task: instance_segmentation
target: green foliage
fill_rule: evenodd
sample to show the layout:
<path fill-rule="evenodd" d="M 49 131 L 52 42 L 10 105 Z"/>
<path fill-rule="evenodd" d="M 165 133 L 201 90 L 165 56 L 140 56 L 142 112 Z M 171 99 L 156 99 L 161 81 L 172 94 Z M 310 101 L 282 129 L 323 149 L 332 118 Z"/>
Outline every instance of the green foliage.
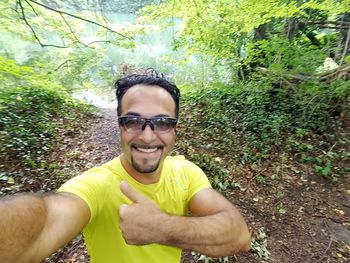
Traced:
<path fill-rule="evenodd" d="M 251 244 L 251 246 L 252 250 L 258 254 L 260 258 L 267 259 L 268 259 L 271 253 L 268 251 L 267 246 L 267 233 L 266 235 L 265 230 L 262 226 L 256 233 L 253 233 Z"/>
<path fill-rule="evenodd" d="M 282 215 L 286 214 L 287 212 L 287 210 L 283 204 L 284 203 L 280 203 L 278 207 L 277 208 L 277 212 Z"/>
<path fill-rule="evenodd" d="M 220 258 L 213 258 L 199 253 L 193 252 L 192 253 L 191 252 L 192 256 L 197 262 L 199 262 L 207 263 L 212 262 L 229 263 L 230 261 L 228 256 Z"/>
<path fill-rule="evenodd" d="M 329 52 L 325 49 L 321 49 L 313 45 L 308 41 L 296 38 L 291 40 L 280 36 L 272 36 L 267 40 L 262 40 L 248 44 L 247 47 L 247 51 L 249 55 L 245 63 L 248 65 L 252 63 L 267 67 L 272 71 L 278 73 L 285 71 L 290 71 L 290 73 L 294 73 L 310 74 L 314 73 L 319 66 L 323 63 Z"/>
<path fill-rule="evenodd" d="M 228 64 L 233 68 L 238 65 L 250 55 L 247 51 L 247 45 L 254 42 L 254 32 L 261 26 L 267 26 L 267 33 L 277 36 L 267 48 L 268 58 L 264 58 L 275 67 L 281 66 L 278 60 L 282 60 L 282 67 L 292 64 L 296 72 L 300 72 L 304 69 L 310 72 L 325 55 L 318 56 L 322 51 L 304 44 L 310 41 L 300 35 L 308 32 L 312 32 L 321 35 L 315 26 L 306 25 L 307 29 L 297 30 L 300 34 L 295 36 L 296 42 L 289 43 L 285 46 L 277 40 L 285 37 L 288 30 L 290 20 L 312 21 L 316 18 L 320 20 L 332 20 L 337 15 L 348 11 L 349 1 L 333 1 L 329 0 L 315 1 L 282 1 L 276 0 L 260 1 L 256 0 L 232 1 L 228 0 L 202 1 L 173 1 L 167 0 L 158 5 L 148 6 L 142 10 L 143 21 L 161 24 L 165 27 L 172 27 L 175 32 L 174 48 L 188 53 L 188 57 L 199 53 L 210 62 L 217 64 L 223 63 Z M 283 52 L 287 53 L 279 59 L 278 55 Z M 181 26 L 177 26 L 177 19 L 181 21 Z M 305 52 L 310 53 L 305 57 Z M 251 54 L 256 58 L 256 54 Z M 310 69 L 307 64 L 311 64 Z M 318 59 L 313 61 L 314 57 Z"/>
<path fill-rule="evenodd" d="M 187 154 L 188 158 L 199 166 L 205 173 L 208 177 L 210 182 L 214 189 L 218 191 L 223 192 L 231 188 L 237 187 L 237 183 L 231 181 L 231 178 L 229 177 L 229 173 L 223 166 L 219 161 L 209 154 L 205 153 L 200 153 L 190 152 Z"/>
<path fill-rule="evenodd" d="M 69 87 L 73 90 L 78 88 L 76 87 L 84 87 L 87 83 L 91 83 L 92 79 L 91 75 L 92 76 L 96 75 L 104 68 L 97 64 L 102 60 L 103 51 L 99 49 L 95 48 L 85 49 L 78 52 L 68 52 L 69 56 L 66 56 L 66 60 L 62 60 L 55 73 L 56 79 L 60 84 L 66 87 Z M 107 78 L 111 76 L 105 74 Z"/>
<path fill-rule="evenodd" d="M 67 95 L 63 95 L 57 91 L 48 88 L 22 87 L 18 87 L 7 90 L 2 90 L 0 96 L 1 105 L 0 110 L 0 140 L 1 142 L 0 155 L 3 160 L 7 160 L 10 158 L 18 158 L 24 160 L 28 166 L 37 166 L 37 158 L 48 152 L 55 141 L 60 126 L 70 129 L 69 121 L 72 121 L 77 116 L 72 109 L 78 110 L 78 104 L 69 99 Z"/>
<path fill-rule="evenodd" d="M 62 86 L 52 80 L 50 74 L 45 70 L 42 69 L 50 65 L 46 64 L 42 64 L 40 68 L 37 63 L 34 66 L 29 64 L 25 65 L 21 65 L 17 63 L 14 59 L 10 59 L 2 56 L 0 56 L 0 79 L 2 82 L 0 89 L 0 91 L 20 86 L 27 86 L 44 87 L 42 88 L 50 87 L 51 89 L 55 89 L 59 91 L 63 91 L 64 89 Z"/>
<path fill-rule="evenodd" d="M 54 5 L 48 5 L 45 3 L 30 1 L 23 1 L 7 0 L 0 2 L 1 18 L 0 30 L 13 33 L 25 40 L 38 43 L 41 46 L 64 47 L 80 47 L 96 46 L 93 42 L 102 42 L 107 41 L 122 45 L 128 45 L 132 42 L 128 31 L 123 35 L 123 28 L 118 32 L 106 29 L 111 26 L 100 8 L 100 2 L 96 1 L 83 1 L 75 2 L 72 6 L 65 1 L 56 1 Z M 89 5 L 94 7 L 94 9 L 88 9 Z M 87 41 L 87 31 L 90 35 Z M 92 10 L 90 12 L 84 10 Z M 94 38 L 90 38 L 93 34 Z M 77 14 L 76 10 L 80 11 Z"/>
<path fill-rule="evenodd" d="M 344 137 L 340 135 L 342 122 L 348 118 L 347 114 L 346 103 L 350 90 L 346 82 L 339 82 L 335 84 L 326 84 L 311 82 L 292 87 L 277 88 L 265 81 L 260 80 L 252 82 L 240 83 L 234 86 L 219 86 L 215 88 L 189 91 L 183 95 L 183 111 L 180 117 L 180 126 L 179 137 L 186 136 L 187 140 L 178 145 L 190 159 L 196 160 L 203 169 L 213 170 L 210 174 L 217 174 L 223 184 L 225 176 L 223 172 L 214 168 L 213 157 L 194 156 L 193 151 L 207 152 L 215 156 L 220 156 L 243 163 L 259 162 L 272 157 L 279 150 L 303 153 L 311 158 L 316 172 L 323 176 L 334 178 L 338 175 L 331 169 L 333 161 L 345 159 L 347 157 L 337 153 L 330 158 L 327 154 L 321 161 L 316 161 L 315 154 L 321 154 L 323 150 L 329 148 L 340 138 Z M 264 184 L 266 179 L 262 176 L 257 176 L 256 181 L 260 184 Z M 325 138 L 319 139 L 320 134 L 331 134 Z"/>
<path fill-rule="evenodd" d="M 265 177 L 259 174 L 259 175 L 256 176 L 255 179 L 256 180 L 258 184 L 263 185 L 264 185 L 265 181 Z"/>
<path fill-rule="evenodd" d="M 337 181 L 339 175 L 332 169 L 335 162 L 343 160 L 344 161 L 346 161 L 349 157 L 349 153 L 345 152 L 337 152 L 330 151 L 326 152 L 322 152 L 320 155 L 315 156 L 310 152 L 303 153 L 301 156 L 300 161 L 304 163 L 311 164 L 314 168 L 316 173 L 321 176 L 331 178 L 333 181 Z"/>
<path fill-rule="evenodd" d="M 273 0 L 263 1 L 243 1 L 239 2 L 233 1 L 166 1 L 157 6 L 155 5 L 143 9 L 144 19 L 162 21 L 168 25 L 173 26 L 174 21 L 168 18 L 180 18 L 184 24 L 181 28 L 181 35 L 177 41 L 177 46 L 181 46 L 186 47 L 190 54 L 194 54 L 199 51 L 211 56 L 220 58 L 233 59 L 237 57 L 236 49 L 239 48 L 244 40 L 253 29 L 276 18 L 293 16 L 299 9 L 294 2 L 288 4 Z"/>
<path fill-rule="evenodd" d="M 52 81 L 43 73 L 31 67 L 18 65 L 15 61 L 1 57 L 0 58 L 2 62 L 0 70 L 0 79 L 3 85 L 0 89 L 0 157 L 5 163 L 11 160 L 18 160 L 31 168 L 45 165 L 44 156 L 51 148 L 60 135 L 59 132 L 64 128 L 69 130 L 73 128 L 72 122 L 83 113 L 88 111 L 88 106 L 79 104 L 71 99 L 62 86 Z"/>

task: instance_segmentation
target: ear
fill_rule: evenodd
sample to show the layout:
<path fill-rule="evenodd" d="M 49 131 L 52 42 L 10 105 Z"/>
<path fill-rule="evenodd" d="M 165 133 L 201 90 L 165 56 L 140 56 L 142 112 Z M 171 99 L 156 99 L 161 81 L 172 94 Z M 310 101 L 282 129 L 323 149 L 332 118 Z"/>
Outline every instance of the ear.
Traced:
<path fill-rule="evenodd" d="M 174 128 L 175 135 L 177 135 L 177 130 L 179 126 L 180 128 L 179 122 L 177 122 Z"/>

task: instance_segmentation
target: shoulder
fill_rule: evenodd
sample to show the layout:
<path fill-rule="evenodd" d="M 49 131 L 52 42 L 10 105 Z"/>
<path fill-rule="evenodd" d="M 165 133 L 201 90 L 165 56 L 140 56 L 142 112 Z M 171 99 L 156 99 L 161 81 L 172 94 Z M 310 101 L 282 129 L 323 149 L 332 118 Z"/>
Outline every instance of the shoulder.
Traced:
<path fill-rule="evenodd" d="M 122 167 L 120 162 L 119 157 L 117 157 L 110 161 L 99 166 L 95 166 L 84 172 L 81 176 L 82 177 L 88 180 L 88 179 L 101 180 L 107 180 L 122 172 Z"/>
<path fill-rule="evenodd" d="M 187 197 L 186 199 L 188 203 L 193 196 L 201 190 L 212 187 L 207 177 L 200 167 L 188 160 L 184 156 L 178 155 L 180 156 L 167 157 L 166 162 L 171 168 L 166 168 L 171 170 L 170 174 L 173 178 L 178 184 L 181 182 L 181 184 L 186 186 L 187 192 Z"/>
<path fill-rule="evenodd" d="M 118 177 L 115 175 L 118 174 L 118 167 L 119 167 L 118 163 L 120 163 L 119 158 L 116 158 L 100 166 L 96 166 L 73 178 L 68 181 L 59 188 L 59 191 L 66 190 L 73 188 L 88 188 L 92 189 L 92 188 L 96 189 L 105 187 Z"/>
<path fill-rule="evenodd" d="M 175 156 L 168 156 L 165 163 L 168 173 L 172 174 L 172 176 L 176 176 L 178 179 L 181 178 L 185 179 L 189 182 L 198 181 L 203 181 L 207 182 L 208 181 L 207 177 L 201 168 L 194 163 L 188 160 L 182 155 L 179 155 Z"/>
<path fill-rule="evenodd" d="M 91 218 L 94 218 L 104 206 L 106 200 L 110 200 L 109 197 L 117 187 L 118 190 L 119 180 L 119 176 L 117 176 L 118 164 L 118 157 L 109 162 L 100 166 L 94 167 L 90 169 L 82 174 L 71 179 L 62 185 L 56 192 L 64 192 L 73 194 L 79 197 L 85 201 L 89 207 L 91 212 Z"/>
<path fill-rule="evenodd" d="M 97 174 L 104 173 L 102 174 L 109 173 L 117 173 L 122 168 L 121 163 L 119 157 L 117 157 L 99 166 L 96 166 L 92 168 L 85 172 L 85 173 L 89 174 L 89 173 L 93 174 Z"/>

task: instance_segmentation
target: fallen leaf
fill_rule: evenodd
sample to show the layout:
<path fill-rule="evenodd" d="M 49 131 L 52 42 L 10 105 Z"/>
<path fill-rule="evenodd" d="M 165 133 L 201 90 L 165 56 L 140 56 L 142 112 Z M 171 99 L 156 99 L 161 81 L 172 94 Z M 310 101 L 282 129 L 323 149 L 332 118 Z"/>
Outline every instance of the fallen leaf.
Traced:
<path fill-rule="evenodd" d="M 12 184 L 16 183 L 15 182 L 14 178 L 12 177 L 8 177 L 7 182 L 7 183 Z"/>
<path fill-rule="evenodd" d="M 346 253 L 350 254 L 350 245 L 345 245 L 345 249 Z"/>
<path fill-rule="evenodd" d="M 333 209 L 333 210 L 336 214 L 341 215 L 341 216 L 345 214 L 345 212 L 343 210 L 339 209 Z"/>

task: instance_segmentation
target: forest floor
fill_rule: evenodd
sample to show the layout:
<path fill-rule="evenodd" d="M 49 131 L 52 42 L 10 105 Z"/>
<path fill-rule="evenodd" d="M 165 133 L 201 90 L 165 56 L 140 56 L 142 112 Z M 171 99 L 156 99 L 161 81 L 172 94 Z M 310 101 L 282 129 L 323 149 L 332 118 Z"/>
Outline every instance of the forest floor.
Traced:
<path fill-rule="evenodd" d="M 237 164 L 232 180 L 239 181 L 240 186 L 225 193 L 229 200 L 233 201 L 244 216 L 254 236 L 253 250 L 219 262 L 304 262 L 308 263 L 335 262 L 350 262 L 350 183 L 348 178 L 340 178 L 338 182 L 333 182 L 314 175 L 310 171 L 310 167 L 296 162 L 281 154 L 280 163 L 269 162 L 258 164 Z M 116 109 L 104 109 L 93 118 L 86 122 L 87 129 L 74 132 L 66 135 L 64 140 L 48 158 L 54 160 L 64 171 L 62 175 L 54 185 L 58 185 L 69 178 L 89 169 L 93 166 L 101 164 L 115 157 L 120 153 Z M 80 236 L 44 262 L 49 263 L 86 263 L 90 261 Z M 182 263 L 199 262 L 199 255 L 184 253 Z M 258 175 L 263 175 L 268 179 L 263 182 L 256 180 Z"/>

